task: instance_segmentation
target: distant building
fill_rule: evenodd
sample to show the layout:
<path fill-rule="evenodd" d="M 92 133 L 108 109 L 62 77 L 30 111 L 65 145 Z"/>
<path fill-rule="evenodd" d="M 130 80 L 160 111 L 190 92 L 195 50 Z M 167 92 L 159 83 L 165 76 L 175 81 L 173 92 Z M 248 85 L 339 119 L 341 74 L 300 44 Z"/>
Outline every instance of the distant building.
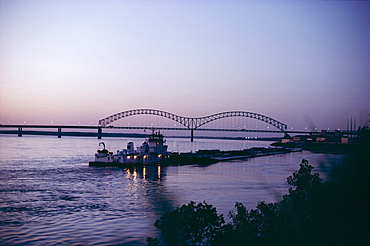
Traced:
<path fill-rule="evenodd" d="M 322 131 L 317 133 L 306 135 L 296 135 L 292 137 L 288 138 L 284 136 L 284 137 L 281 141 L 282 143 L 293 142 L 316 142 L 335 143 L 340 143 L 345 144 L 353 142 L 353 138 L 349 138 L 348 136 L 344 136 L 342 131 L 336 130 L 338 131 L 333 131 L 322 130 Z"/>
<path fill-rule="evenodd" d="M 292 138 L 289 134 L 285 133 L 283 139 L 282 137 L 281 143 L 286 143 L 291 142 Z"/>

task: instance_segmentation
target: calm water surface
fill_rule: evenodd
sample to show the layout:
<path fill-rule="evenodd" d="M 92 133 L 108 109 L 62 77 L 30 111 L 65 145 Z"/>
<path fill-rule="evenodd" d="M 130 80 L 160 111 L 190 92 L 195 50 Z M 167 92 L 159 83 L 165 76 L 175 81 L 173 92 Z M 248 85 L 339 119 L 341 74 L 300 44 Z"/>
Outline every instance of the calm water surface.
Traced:
<path fill-rule="evenodd" d="M 23 137 L 0 135 L 0 245 L 7 245 L 118 245 L 146 245 L 146 237 L 158 235 L 153 223 L 165 212 L 192 200 L 198 202 L 204 201 L 217 207 L 218 212 L 225 215 L 232 210 L 236 202 L 241 202 L 249 209 L 254 208 L 258 201 L 274 202 L 280 200 L 282 195 L 287 193 L 286 178 L 298 169 L 302 159 L 307 159 L 323 179 L 331 167 L 340 163 L 343 156 L 336 155 L 316 154 L 305 151 L 301 152 L 220 163 L 207 166 L 192 165 L 163 167 L 159 165 L 136 168 L 96 167 L 89 167 L 88 162 L 92 160 L 100 141 L 94 138 L 61 137 L 23 136 Z M 183 152 L 204 149 L 238 150 L 257 146 L 268 147 L 269 142 L 220 140 L 196 140 L 192 143 L 187 139 L 168 139 L 169 150 Z M 124 148 L 128 140 L 133 142 L 137 145 L 141 144 L 143 139 L 104 138 L 104 142 L 111 151 Z"/>

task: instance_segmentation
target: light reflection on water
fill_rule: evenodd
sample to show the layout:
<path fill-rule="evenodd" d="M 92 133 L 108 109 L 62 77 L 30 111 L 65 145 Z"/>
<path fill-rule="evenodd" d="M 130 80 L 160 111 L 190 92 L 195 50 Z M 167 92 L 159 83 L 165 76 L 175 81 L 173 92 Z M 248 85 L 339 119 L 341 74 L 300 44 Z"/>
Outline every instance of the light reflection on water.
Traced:
<path fill-rule="evenodd" d="M 299 168 L 301 159 L 307 159 L 323 177 L 330 167 L 339 163 L 341 156 L 300 152 L 283 155 L 269 156 L 229 162 L 224 162 L 206 166 L 191 165 L 166 167 L 158 165 L 132 168 L 101 167 L 89 167 L 88 162 L 92 160 L 99 141 L 94 138 L 82 138 L 64 137 L 60 139 L 52 137 L 28 136 L 20 137 L 1 135 L 0 140 L 0 214 L 0 244 L 22 244 L 49 245 L 53 244 L 74 245 L 78 244 L 89 245 L 103 244 L 108 245 L 145 245 L 145 237 L 157 234 L 153 225 L 155 221 L 168 210 L 193 200 L 197 202 L 205 201 L 217 207 L 219 213 L 223 213 L 225 217 L 237 202 L 241 202 L 249 208 L 254 208 L 258 201 L 274 202 L 280 199 L 287 191 L 286 177 Z M 167 143 L 171 151 L 194 151 L 198 149 L 242 149 L 257 146 L 267 147 L 269 143 L 225 140 L 196 140 L 193 144 L 187 139 L 168 139 Z M 109 139 L 103 139 L 111 150 L 123 148 L 128 141 L 134 141 L 136 145 L 141 144 L 142 139 Z"/>

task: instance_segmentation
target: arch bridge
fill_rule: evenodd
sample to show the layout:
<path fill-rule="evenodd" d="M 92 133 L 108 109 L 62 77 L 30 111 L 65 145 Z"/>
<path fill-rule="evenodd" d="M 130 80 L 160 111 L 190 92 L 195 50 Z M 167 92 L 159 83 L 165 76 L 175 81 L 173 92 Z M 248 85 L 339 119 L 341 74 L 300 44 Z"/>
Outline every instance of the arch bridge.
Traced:
<path fill-rule="evenodd" d="M 283 132 L 287 130 L 287 125 L 270 117 L 257 113 L 242 111 L 231 111 L 218 113 L 202 117 L 185 117 L 181 116 L 168 112 L 160 110 L 152 109 L 133 109 L 114 114 L 100 120 L 99 121 L 99 127 L 109 127 L 108 125 L 113 122 L 127 117 L 139 115 L 152 115 L 164 117 L 174 121 L 184 126 L 186 129 L 191 130 L 191 141 L 193 141 L 193 131 L 206 124 L 210 122 L 224 118 L 231 117 L 245 117 L 255 119 L 269 124 L 275 127 L 280 131 Z"/>

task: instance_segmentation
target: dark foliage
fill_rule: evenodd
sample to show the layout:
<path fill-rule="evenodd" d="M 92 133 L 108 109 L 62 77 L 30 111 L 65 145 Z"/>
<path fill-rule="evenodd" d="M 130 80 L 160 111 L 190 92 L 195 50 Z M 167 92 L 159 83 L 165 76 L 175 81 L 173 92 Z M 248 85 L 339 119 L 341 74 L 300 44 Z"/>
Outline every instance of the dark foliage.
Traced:
<path fill-rule="evenodd" d="M 165 214 L 154 224 L 161 232 L 163 242 L 168 245 L 271 245 L 365 245 L 369 242 L 370 216 L 369 209 L 370 181 L 369 177 L 370 169 L 370 151 L 369 147 L 370 139 L 370 132 L 368 128 L 362 128 L 358 140 L 361 146 L 358 150 L 358 154 L 344 161 L 343 165 L 336 169 L 330 182 L 324 184 L 317 174 L 311 174 L 313 167 L 309 165 L 307 160 L 301 160 L 300 169 L 287 178 L 287 182 L 291 187 L 288 194 L 283 196 L 282 201 L 275 203 L 260 202 L 255 209 L 248 211 L 242 203 L 236 203 L 235 210 L 228 215 L 232 221 L 226 225 L 222 215 L 217 215 L 216 209 L 205 203 L 196 204 L 192 202 Z M 158 245 L 162 242 L 156 238 L 147 238 L 148 245 Z"/>
<path fill-rule="evenodd" d="M 169 245 L 211 245 L 216 235 L 221 230 L 221 225 L 225 222 L 222 215 L 218 215 L 216 209 L 204 202 L 202 203 L 196 204 L 192 200 L 188 205 L 184 205 L 170 212 L 168 212 L 155 222 L 155 226 L 161 231 L 165 243 Z M 147 242 L 151 245 L 158 243 L 155 239 L 149 238 Z"/>

